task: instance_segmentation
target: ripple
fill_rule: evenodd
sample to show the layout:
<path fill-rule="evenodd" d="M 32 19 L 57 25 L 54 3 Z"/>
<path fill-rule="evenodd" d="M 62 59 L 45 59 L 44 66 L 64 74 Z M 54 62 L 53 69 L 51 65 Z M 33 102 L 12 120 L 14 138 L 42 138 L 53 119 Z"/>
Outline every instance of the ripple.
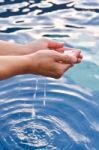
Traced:
<path fill-rule="evenodd" d="M 0 3 L 0 39 L 3 40 L 15 41 L 19 43 L 26 43 L 30 42 L 35 39 L 44 36 L 54 38 L 60 41 L 65 42 L 65 46 L 67 46 L 75 48 L 79 48 L 83 51 L 84 57 L 82 64 L 80 64 L 66 73 L 60 80 L 56 80 L 49 78 L 45 78 L 40 76 L 24 75 L 17 76 L 0 82 L 0 150 L 70 150 L 98 150 L 99 146 L 99 141 L 98 143 L 99 135 L 99 83 L 99 67 L 98 50 L 99 46 L 98 41 L 99 37 L 98 33 L 99 15 L 98 1 L 93 2 L 92 0 L 88 1 L 82 0 L 83 1 L 77 0 L 45 0 L 41 1 L 41 0 L 30 1 L 22 0 L 19 1 L 15 0 L 2 0 Z"/>
<path fill-rule="evenodd" d="M 36 148 L 43 148 L 49 146 L 50 143 L 48 142 L 50 141 L 52 137 L 52 133 L 51 132 L 48 128 L 44 126 L 44 124 L 43 122 L 43 126 L 41 123 L 42 122 L 40 117 L 36 118 L 34 118 L 30 120 L 25 120 L 23 125 L 23 121 L 12 126 L 14 127 L 11 128 L 11 132 L 13 132 L 13 134 L 17 136 L 17 137 L 21 142 L 22 145 L 26 144 L 29 148 L 29 146 L 33 148 L 33 147 Z M 43 118 L 43 120 L 45 123 L 46 119 L 45 120 Z"/>
<path fill-rule="evenodd" d="M 85 0 L 79 1 L 81 0 L 77 0 L 76 2 L 76 6 L 80 8 L 91 9 L 97 9 L 98 11 L 99 7 L 99 2 L 97 1 L 90 0 L 89 2 Z"/>
<path fill-rule="evenodd" d="M 55 80 L 50 80 L 46 78 L 46 82 L 44 78 L 39 77 L 36 79 L 32 76 L 19 76 L 12 79 L 19 82 L 10 82 L 10 78 L 5 86 L 4 83 L 2 87 L 6 89 L 6 96 L 5 100 L 2 99 L 2 95 L 5 95 L 5 93 L 1 93 L 0 108 L 1 106 L 0 113 L 0 125 L 2 122 L 2 126 L 0 128 L 0 136 L 1 134 L 0 140 L 3 148 L 9 150 L 10 150 L 12 145 L 17 150 L 21 149 L 28 150 L 34 149 L 55 150 L 63 150 L 70 149 L 74 150 L 78 147 L 85 150 L 92 148 L 94 148 L 95 139 L 89 134 L 92 133 L 96 135 L 98 130 L 96 130 L 98 123 L 96 119 L 98 117 L 98 113 L 99 105 L 95 102 L 91 102 L 92 94 L 86 94 L 89 92 L 85 92 L 72 85 L 72 89 L 68 84 L 65 84 L 60 81 L 61 84 L 59 86 L 59 81 Z M 13 97 L 8 97 L 7 95 L 12 95 L 11 92 L 14 94 Z M 36 95 L 34 97 L 33 95 L 36 91 Z M 88 107 L 92 108 L 89 111 Z M 45 99 L 45 106 L 43 102 Z M 46 83 L 46 89 L 45 88 Z"/>

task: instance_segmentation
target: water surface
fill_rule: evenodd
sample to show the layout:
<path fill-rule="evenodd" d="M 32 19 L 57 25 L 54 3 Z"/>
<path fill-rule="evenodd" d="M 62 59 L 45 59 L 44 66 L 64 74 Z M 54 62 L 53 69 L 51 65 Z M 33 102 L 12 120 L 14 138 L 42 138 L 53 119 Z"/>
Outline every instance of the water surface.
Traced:
<path fill-rule="evenodd" d="M 87 0 L 39 0 L 6 0 L 8 1 L 0 0 L 0 40 L 15 41 L 19 43 L 27 43 L 42 37 L 49 37 L 58 41 L 62 41 L 67 46 L 81 49 L 84 56 L 84 59 L 82 63 L 76 66 L 67 72 L 65 74 L 61 79 L 57 80 L 52 79 L 39 76 L 29 75 L 20 75 L 0 82 L 0 150 L 98 150 L 99 146 L 99 83 L 99 44 L 99 2 L 96 0 L 94 2 L 91 0 L 87 1 Z"/>

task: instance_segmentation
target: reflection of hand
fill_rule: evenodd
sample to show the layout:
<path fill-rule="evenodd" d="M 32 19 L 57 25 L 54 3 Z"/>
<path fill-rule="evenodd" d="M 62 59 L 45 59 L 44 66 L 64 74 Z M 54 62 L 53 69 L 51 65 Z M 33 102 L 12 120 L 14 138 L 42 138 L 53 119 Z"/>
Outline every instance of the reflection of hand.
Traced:
<path fill-rule="evenodd" d="M 35 41 L 31 43 L 26 45 L 27 49 L 28 49 L 27 52 L 32 53 L 37 52 L 39 50 L 51 50 L 51 49 L 55 50 L 59 52 L 64 52 L 64 44 L 59 42 L 57 42 L 53 40 L 46 38 L 42 38 L 38 40 L 35 40 Z"/>
<path fill-rule="evenodd" d="M 80 51 L 78 51 L 72 52 L 71 50 L 71 54 L 69 51 L 69 54 L 64 54 L 57 52 L 53 50 L 49 51 L 51 50 L 42 50 L 40 51 L 39 51 L 29 55 L 27 55 L 29 59 L 28 58 L 29 62 L 29 71 L 27 72 L 31 73 L 38 74 L 50 77 L 57 78 L 61 77 L 65 71 L 67 71 L 71 66 L 72 68 L 73 64 L 79 63 L 81 61 L 82 57 L 80 53 Z"/>

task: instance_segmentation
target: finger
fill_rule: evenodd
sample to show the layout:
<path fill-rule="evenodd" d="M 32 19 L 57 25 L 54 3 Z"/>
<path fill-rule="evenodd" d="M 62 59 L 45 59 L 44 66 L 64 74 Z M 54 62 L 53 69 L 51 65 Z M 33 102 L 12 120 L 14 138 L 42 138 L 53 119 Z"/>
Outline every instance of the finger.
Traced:
<path fill-rule="evenodd" d="M 65 52 L 66 51 L 73 50 L 74 51 L 76 49 L 68 47 L 64 47 Z"/>
<path fill-rule="evenodd" d="M 68 63 L 70 64 L 77 63 L 77 57 L 73 56 L 74 55 L 69 55 L 57 53 L 56 57 L 55 58 L 55 59 L 57 62 Z"/>
<path fill-rule="evenodd" d="M 77 51 L 68 51 L 64 53 L 71 56 L 74 56 L 81 59 L 83 58 L 83 55 L 82 55 L 80 50 L 75 50 Z"/>
<path fill-rule="evenodd" d="M 77 51 L 72 51 L 72 52 L 78 59 L 80 57 L 81 51 L 79 50 L 75 50 Z"/>
<path fill-rule="evenodd" d="M 81 58 L 78 58 L 77 63 L 79 63 L 83 60 Z"/>
<path fill-rule="evenodd" d="M 80 56 L 81 51 L 79 50 L 68 50 L 70 51 L 65 51 L 65 54 L 74 55 L 78 57 Z"/>
<path fill-rule="evenodd" d="M 51 40 L 49 40 L 48 43 L 48 48 L 52 49 L 56 49 L 64 47 L 64 43 L 58 42 Z"/>
<path fill-rule="evenodd" d="M 83 55 L 81 53 L 79 57 L 79 58 L 83 59 Z"/>
<path fill-rule="evenodd" d="M 80 63 L 82 61 L 83 57 L 83 55 L 81 53 L 77 59 L 77 63 Z"/>
<path fill-rule="evenodd" d="M 58 64 L 59 69 L 61 70 L 61 74 L 62 74 L 69 69 L 75 65 L 69 64 Z"/>
<path fill-rule="evenodd" d="M 64 53 L 65 49 L 64 47 L 62 48 L 60 48 L 56 49 L 57 52 Z"/>
<path fill-rule="evenodd" d="M 80 49 L 73 48 L 69 47 L 64 47 L 64 50 L 67 51 L 80 51 Z"/>
<path fill-rule="evenodd" d="M 69 69 L 75 65 L 72 64 L 66 64 L 63 66 L 64 72 L 68 70 Z"/>

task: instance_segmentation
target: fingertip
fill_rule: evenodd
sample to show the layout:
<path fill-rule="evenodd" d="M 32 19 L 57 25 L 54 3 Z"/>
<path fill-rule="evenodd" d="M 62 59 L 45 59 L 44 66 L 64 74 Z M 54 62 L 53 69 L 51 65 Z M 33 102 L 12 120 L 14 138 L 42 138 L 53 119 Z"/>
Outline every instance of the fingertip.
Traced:
<path fill-rule="evenodd" d="M 64 47 L 64 43 L 63 42 L 59 42 L 58 44 L 57 42 L 57 46 L 61 47 L 60 48 Z"/>
<path fill-rule="evenodd" d="M 82 59 L 80 58 L 78 58 L 77 63 L 81 63 Z"/>
<path fill-rule="evenodd" d="M 77 58 L 75 57 L 72 58 L 72 62 L 73 64 L 77 63 Z"/>
<path fill-rule="evenodd" d="M 55 41 L 54 40 L 50 40 L 48 44 L 48 47 L 51 48 L 55 49 L 62 48 L 64 47 L 64 43 Z"/>
<path fill-rule="evenodd" d="M 77 63 L 77 57 L 75 56 L 70 55 L 72 56 L 68 55 L 67 55 L 68 57 L 68 62 L 72 64 L 72 65 Z"/>
<path fill-rule="evenodd" d="M 81 60 L 83 57 L 83 55 L 81 53 L 80 56 Z"/>

